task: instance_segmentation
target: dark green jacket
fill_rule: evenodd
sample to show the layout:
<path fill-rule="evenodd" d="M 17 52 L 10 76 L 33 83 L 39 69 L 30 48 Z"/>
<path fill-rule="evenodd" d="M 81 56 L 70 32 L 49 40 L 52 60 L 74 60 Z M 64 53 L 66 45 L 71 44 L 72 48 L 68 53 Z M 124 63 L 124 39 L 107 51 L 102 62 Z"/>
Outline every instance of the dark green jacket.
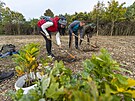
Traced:
<path fill-rule="evenodd" d="M 92 24 L 87 24 L 89 25 L 85 25 L 83 28 L 82 32 L 80 33 L 81 39 L 82 37 L 83 39 L 86 34 L 90 34 L 92 36 L 94 34 L 95 30 L 95 27 L 97 27 Z"/>

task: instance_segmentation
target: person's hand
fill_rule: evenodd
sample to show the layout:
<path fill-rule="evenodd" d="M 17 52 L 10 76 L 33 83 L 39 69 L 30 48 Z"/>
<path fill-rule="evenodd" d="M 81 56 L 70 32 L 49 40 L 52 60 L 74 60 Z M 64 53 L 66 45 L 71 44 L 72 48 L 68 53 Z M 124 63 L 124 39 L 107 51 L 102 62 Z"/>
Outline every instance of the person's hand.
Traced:
<path fill-rule="evenodd" d="M 50 39 L 50 36 L 48 35 L 46 35 L 47 39 L 51 40 Z"/>
<path fill-rule="evenodd" d="M 72 36 L 74 36 L 74 33 L 72 33 Z"/>
<path fill-rule="evenodd" d="M 59 48 L 60 50 L 62 47 L 60 43 Z"/>

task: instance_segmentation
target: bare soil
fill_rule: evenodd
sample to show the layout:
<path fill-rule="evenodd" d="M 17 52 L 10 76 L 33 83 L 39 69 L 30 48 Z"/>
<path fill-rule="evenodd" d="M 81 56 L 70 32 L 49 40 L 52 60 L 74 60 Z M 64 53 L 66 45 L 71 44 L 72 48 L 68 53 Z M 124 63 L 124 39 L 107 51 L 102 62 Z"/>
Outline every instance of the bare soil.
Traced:
<path fill-rule="evenodd" d="M 85 59 L 90 58 L 93 53 L 95 54 L 99 54 L 100 53 L 100 49 L 103 48 L 107 49 L 111 56 L 119 63 L 124 65 L 120 67 L 123 68 L 130 70 L 133 74 L 124 73 L 123 75 L 129 76 L 135 79 L 135 36 L 93 36 L 91 40 L 91 42 L 93 45 L 96 41 L 97 39 L 97 46 L 98 44 L 99 48 L 94 48 L 89 45 L 83 41 L 82 45 L 80 46 L 81 50 L 79 50 L 75 49 L 74 44 L 73 42 L 73 46 L 72 50 L 69 50 L 68 47 L 68 36 L 61 36 L 62 44 L 63 48 L 61 49 L 60 49 L 54 44 L 53 43 L 52 51 L 56 57 L 54 61 L 56 60 L 58 61 L 62 60 L 67 68 L 69 68 L 74 72 L 76 72 L 81 71 L 83 66 L 82 63 Z M 41 52 L 40 57 L 46 57 L 46 53 L 45 42 L 42 36 L 38 35 L 23 35 L 21 36 L 0 36 L 0 48 L 5 44 L 13 44 L 16 46 L 16 50 L 18 50 L 23 46 L 28 43 L 34 42 L 36 43 L 40 43 L 41 45 Z M 3 81 L 0 84 L 0 101 L 11 101 L 11 99 L 9 97 L 5 96 L 7 91 L 12 90 L 14 90 L 14 84 L 18 77 L 16 75 L 10 79 Z M 14 70 L 15 64 L 12 60 L 12 56 L 7 56 L 9 57 L 1 58 L 0 59 L 0 71 L 5 71 Z M 71 54 L 77 58 L 73 59 L 63 50 L 66 50 Z M 55 40 L 55 38 L 53 35 L 53 40 Z"/>

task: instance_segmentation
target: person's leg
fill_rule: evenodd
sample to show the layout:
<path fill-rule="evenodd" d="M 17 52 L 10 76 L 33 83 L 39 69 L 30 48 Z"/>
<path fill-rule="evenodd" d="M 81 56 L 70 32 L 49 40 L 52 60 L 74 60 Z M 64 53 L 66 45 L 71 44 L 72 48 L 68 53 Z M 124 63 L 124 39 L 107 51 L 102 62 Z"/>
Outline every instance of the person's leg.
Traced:
<path fill-rule="evenodd" d="M 82 34 L 80 34 L 80 43 L 79 44 L 80 46 L 83 40 L 81 39 L 84 39 L 84 35 Z"/>
<path fill-rule="evenodd" d="M 64 27 L 62 30 L 62 34 L 64 37 L 65 31 L 66 29 Z"/>
<path fill-rule="evenodd" d="M 80 39 L 79 45 L 81 45 L 83 40 L 81 40 L 83 38 L 83 34 L 81 32 L 80 35 Z"/>
<path fill-rule="evenodd" d="M 51 50 L 52 44 L 52 42 L 50 42 L 52 41 L 47 38 L 46 35 L 41 33 L 41 34 L 44 38 L 46 42 L 46 48 L 48 56 L 52 54 Z M 50 37 L 50 39 L 51 39 L 51 34 L 52 33 L 48 32 Z M 41 28 L 40 30 L 44 33 Z"/>
<path fill-rule="evenodd" d="M 85 29 L 81 30 L 80 35 L 80 40 L 79 44 L 80 46 L 83 40 L 81 39 L 84 39 L 84 34 L 85 34 L 83 30 Z"/>
<path fill-rule="evenodd" d="M 80 43 L 79 43 L 81 46 L 82 41 L 80 38 Z"/>
<path fill-rule="evenodd" d="M 75 39 L 75 48 L 78 49 L 78 36 L 77 38 L 78 34 L 77 32 L 74 32 L 75 36 L 76 34 Z"/>
<path fill-rule="evenodd" d="M 69 30 L 69 48 L 71 49 L 72 48 L 72 44 L 73 38 L 72 34 Z"/>
<path fill-rule="evenodd" d="M 91 35 L 87 34 L 87 44 L 90 44 L 90 36 Z"/>
<path fill-rule="evenodd" d="M 48 55 L 51 55 L 52 54 L 51 50 L 52 44 L 51 40 L 49 40 L 46 36 L 43 36 L 46 42 L 46 47 Z M 51 39 L 51 34 L 49 34 L 50 38 Z"/>

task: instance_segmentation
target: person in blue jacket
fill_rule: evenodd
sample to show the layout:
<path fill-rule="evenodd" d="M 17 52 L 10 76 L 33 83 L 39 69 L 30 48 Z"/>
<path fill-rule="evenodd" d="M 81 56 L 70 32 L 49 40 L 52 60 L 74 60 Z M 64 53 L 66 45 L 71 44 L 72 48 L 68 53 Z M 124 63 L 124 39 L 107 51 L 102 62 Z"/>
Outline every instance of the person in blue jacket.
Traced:
<path fill-rule="evenodd" d="M 75 48 L 78 49 L 79 49 L 78 44 L 78 32 L 80 29 L 80 33 L 83 29 L 84 24 L 85 26 L 85 21 L 80 21 L 76 20 L 74 21 L 68 26 L 69 32 L 69 47 L 71 50 L 72 46 L 73 36 L 75 36 Z"/>

